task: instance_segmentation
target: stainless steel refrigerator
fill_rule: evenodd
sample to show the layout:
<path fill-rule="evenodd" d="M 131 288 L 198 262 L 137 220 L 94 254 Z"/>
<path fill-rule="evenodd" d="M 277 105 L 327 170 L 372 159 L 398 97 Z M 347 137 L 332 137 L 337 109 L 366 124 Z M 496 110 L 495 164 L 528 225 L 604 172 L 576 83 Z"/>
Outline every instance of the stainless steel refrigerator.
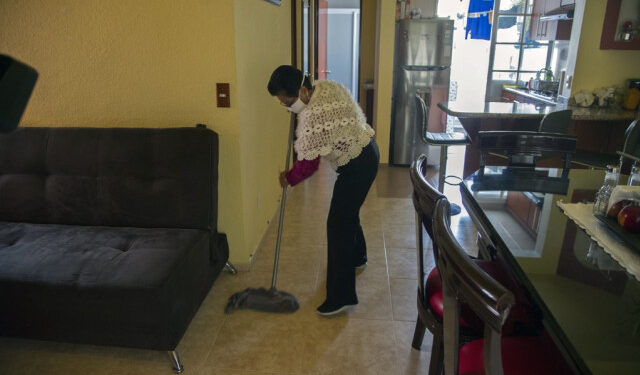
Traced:
<path fill-rule="evenodd" d="M 428 155 L 428 165 L 439 165 L 439 147 L 429 146 L 423 141 L 423 128 L 422 113 L 416 93 L 425 102 L 427 110 L 425 116 L 428 130 L 432 132 L 446 132 L 446 114 L 437 107 L 437 103 L 448 100 L 453 30 L 453 20 L 445 18 L 403 20 L 396 22 L 393 91 L 392 98 L 390 163 L 396 165 L 409 165 L 421 152 Z"/>

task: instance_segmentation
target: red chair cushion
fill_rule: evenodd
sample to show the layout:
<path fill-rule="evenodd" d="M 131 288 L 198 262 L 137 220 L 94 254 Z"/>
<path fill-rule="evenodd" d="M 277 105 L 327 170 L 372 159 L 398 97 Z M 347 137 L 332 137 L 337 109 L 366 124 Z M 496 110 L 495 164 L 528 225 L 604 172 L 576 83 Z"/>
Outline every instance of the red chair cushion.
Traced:
<path fill-rule="evenodd" d="M 503 369 L 505 375 L 528 375 L 551 374 L 557 375 L 572 374 L 566 362 L 552 341 L 548 338 L 540 336 L 534 337 L 510 337 L 502 339 L 501 348 Z M 483 348 L 483 339 L 468 342 L 459 349 L 459 375 L 484 375 Z"/>
<path fill-rule="evenodd" d="M 442 291 L 442 282 L 437 268 L 434 268 L 429 274 L 427 277 L 426 284 L 426 291 L 427 295 L 430 295 Z"/>
<path fill-rule="evenodd" d="M 427 277 L 426 285 L 426 289 L 429 300 L 429 304 L 434 313 L 442 318 L 443 314 L 443 303 L 442 282 L 437 268 L 434 268 Z M 470 315 L 468 314 L 475 315 L 469 311 L 466 311 L 463 306 L 460 321 L 460 325 L 468 328 L 472 327 L 464 318 Z M 482 329 L 482 322 L 473 326 L 474 329 Z M 475 316 L 475 321 L 472 316 L 472 320 L 475 324 L 480 319 Z"/>
<path fill-rule="evenodd" d="M 514 294 L 516 302 L 510 313 L 508 318 L 503 327 L 503 335 L 506 336 L 513 334 L 515 327 L 530 326 L 534 321 L 527 312 L 529 308 L 530 304 L 522 291 L 507 273 L 498 261 L 475 260 L 476 264 L 488 274 L 508 289 Z M 435 267 L 428 275 L 425 287 L 431 309 L 439 316 L 443 317 L 443 306 L 442 283 L 438 270 Z M 461 319 L 460 324 L 477 332 L 482 332 L 484 328 L 484 322 L 464 304 L 461 307 Z"/>

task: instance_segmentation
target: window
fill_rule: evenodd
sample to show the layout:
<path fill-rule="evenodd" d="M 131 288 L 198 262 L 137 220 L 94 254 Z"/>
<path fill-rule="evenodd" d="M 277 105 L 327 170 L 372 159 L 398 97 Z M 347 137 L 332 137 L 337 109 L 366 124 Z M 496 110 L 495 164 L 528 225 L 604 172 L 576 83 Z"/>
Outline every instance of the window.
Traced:
<path fill-rule="evenodd" d="M 539 70 L 548 67 L 551 59 L 553 44 L 548 41 L 532 40 L 529 34 L 534 0 L 495 0 L 497 10 L 497 29 L 492 35 L 487 85 L 487 100 L 495 100 L 501 97 L 502 84 L 515 84 L 519 86 L 526 86 L 530 78 L 534 78 Z"/>

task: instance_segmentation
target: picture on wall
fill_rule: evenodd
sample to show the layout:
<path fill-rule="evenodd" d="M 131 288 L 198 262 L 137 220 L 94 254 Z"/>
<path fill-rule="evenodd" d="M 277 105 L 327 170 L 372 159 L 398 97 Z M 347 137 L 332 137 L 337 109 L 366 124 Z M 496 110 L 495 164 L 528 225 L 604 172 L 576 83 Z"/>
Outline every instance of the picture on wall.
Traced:
<path fill-rule="evenodd" d="M 281 5 L 281 0 L 264 0 L 266 1 L 279 6 Z"/>

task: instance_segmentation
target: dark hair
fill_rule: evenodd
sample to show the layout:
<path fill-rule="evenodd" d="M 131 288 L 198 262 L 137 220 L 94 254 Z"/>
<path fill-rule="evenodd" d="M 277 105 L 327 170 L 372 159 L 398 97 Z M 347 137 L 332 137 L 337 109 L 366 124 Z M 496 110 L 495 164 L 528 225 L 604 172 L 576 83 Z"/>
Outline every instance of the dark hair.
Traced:
<path fill-rule="evenodd" d="M 282 65 L 275 69 L 270 78 L 267 88 L 269 92 L 272 96 L 275 96 L 282 92 L 289 97 L 297 97 L 299 94 L 299 90 L 303 74 L 299 69 L 289 65 Z M 308 77 L 304 76 L 304 86 L 308 89 L 312 89 L 312 86 Z"/>

